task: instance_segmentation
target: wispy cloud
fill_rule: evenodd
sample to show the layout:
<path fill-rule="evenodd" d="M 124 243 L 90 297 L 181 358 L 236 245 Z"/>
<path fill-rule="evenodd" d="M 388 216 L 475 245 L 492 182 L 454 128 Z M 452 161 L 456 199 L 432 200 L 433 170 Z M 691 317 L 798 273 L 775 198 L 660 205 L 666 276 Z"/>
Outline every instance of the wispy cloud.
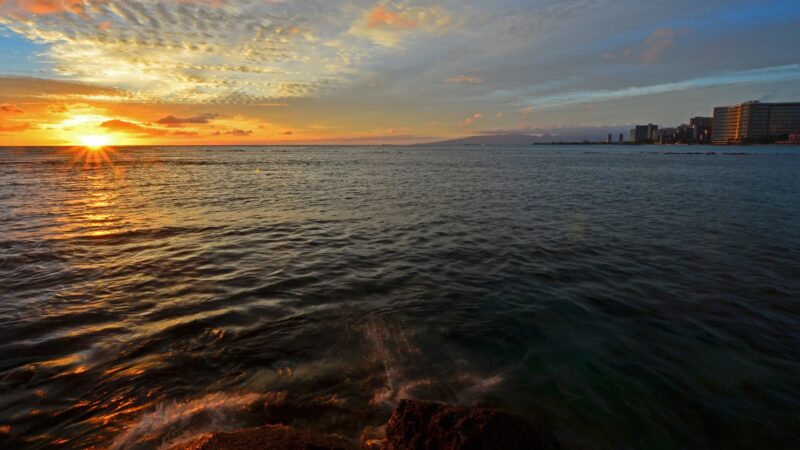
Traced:
<path fill-rule="evenodd" d="M 455 76 L 446 78 L 445 81 L 446 83 L 455 84 L 461 84 L 476 85 L 483 84 L 485 80 L 480 77 L 465 75 Z"/>
<path fill-rule="evenodd" d="M 226 131 L 216 131 L 212 132 L 212 136 L 234 136 L 243 137 L 253 135 L 254 131 L 252 130 L 236 129 Z"/>
<path fill-rule="evenodd" d="M 24 131 L 32 128 L 31 124 L 27 123 L 16 125 L 6 125 L 0 124 L 0 133 L 16 133 Z"/>
<path fill-rule="evenodd" d="M 157 121 L 158 124 L 173 127 L 178 127 L 190 124 L 207 124 L 211 121 L 220 116 L 215 113 L 207 113 L 189 117 L 178 117 L 171 115 L 162 118 Z"/>
<path fill-rule="evenodd" d="M 603 59 L 625 61 L 634 63 L 651 64 L 659 61 L 664 53 L 674 45 L 676 38 L 688 30 L 683 29 L 659 28 L 652 32 L 638 47 L 626 48 L 616 52 L 606 52 L 602 54 Z"/>
<path fill-rule="evenodd" d="M 642 45 L 641 52 L 641 61 L 645 63 L 650 63 L 655 62 L 664 51 L 672 45 L 676 34 L 674 30 L 667 28 L 661 28 L 652 33 L 645 41 Z"/>
<path fill-rule="evenodd" d="M 523 99 L 518 102 L 521 106 L 541 108 L 604 101 L 682 91 L 707 87 L 742 84 L 782 82 L 800 80 L 800 64 L 789 65 L 749 70 L 727 72 L 681 81 L 645 86 L 630 87 L 614 90 L 592 90 L 572 91 Z"/>
<path fill-rule="evenodd" d="M 482 113 L 479 112 L 465 119 L 463 123 L 464 126 L 470 126 L 474 124 L 475 122 L 483 117 Z"/>

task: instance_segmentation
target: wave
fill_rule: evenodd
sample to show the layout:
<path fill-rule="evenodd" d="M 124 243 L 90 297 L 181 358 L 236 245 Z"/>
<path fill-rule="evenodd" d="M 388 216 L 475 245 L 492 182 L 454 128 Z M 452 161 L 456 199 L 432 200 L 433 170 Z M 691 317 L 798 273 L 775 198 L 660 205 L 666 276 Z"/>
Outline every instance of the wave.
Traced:
<path fill-rule="evenodd" d="M 221 392 L 209 394 L 197 399 L 184 402 L 170 402 L 160 403 L 151 411 L 143 415 L 114 440 L 107 450 L 123 450 L 146 444 L 153 447 L 166 448 L 190 441 L 204 434 L 211 432 L 238 429 L 247 424 L 249 415 L 271 403 L 282 403 L 285 394 L 279 393 L 258 394 L 254 393 L 233 394 Z"/>

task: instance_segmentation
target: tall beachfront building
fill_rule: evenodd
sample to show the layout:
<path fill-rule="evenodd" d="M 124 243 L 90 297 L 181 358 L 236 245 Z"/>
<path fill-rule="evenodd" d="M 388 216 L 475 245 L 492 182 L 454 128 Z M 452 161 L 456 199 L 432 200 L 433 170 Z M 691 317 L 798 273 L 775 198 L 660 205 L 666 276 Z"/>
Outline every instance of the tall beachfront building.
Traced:
<path fill-rule="evenodd" d="M 800 133 L 800 102 L 786 103 L 762 103 L 755 100 L 737 105 L 724 107 L 715 107 L 714 112 L 712 131 L 712 142 L 717 144 L 759 142 L 772 142 L 784 140 L 788 140 L 791 135 Z"/>

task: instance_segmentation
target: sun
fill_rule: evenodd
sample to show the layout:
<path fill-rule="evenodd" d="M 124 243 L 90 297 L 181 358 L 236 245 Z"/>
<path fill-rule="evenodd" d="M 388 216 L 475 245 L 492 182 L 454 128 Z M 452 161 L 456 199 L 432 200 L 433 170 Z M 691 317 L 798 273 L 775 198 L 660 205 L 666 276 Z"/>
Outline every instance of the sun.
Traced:
<path fill-rule="evenodd" d="M 79 137 L 83 146 L 92 149 L 98 149 L 110 145 L 112 140 L 110 136 L 106 135 L 87 135 Z"/>

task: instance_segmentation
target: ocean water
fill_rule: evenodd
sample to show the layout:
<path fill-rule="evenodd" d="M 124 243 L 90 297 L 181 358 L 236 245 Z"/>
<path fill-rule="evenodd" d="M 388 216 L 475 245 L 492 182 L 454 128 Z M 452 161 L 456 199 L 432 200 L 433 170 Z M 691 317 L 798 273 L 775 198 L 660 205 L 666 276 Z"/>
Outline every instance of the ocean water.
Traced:
<path fill-rule="evenodd" d="M 406 397 L 503 408 L 550 423 L 570 448 L 619 449 L 728 448 L 800 448 L 800 149 L 777 147 L 537 147 L 522 148 L 314 147 L 121 148 L 96 154 L 64 149 L 0 148 L 0 448 L 157 449 L 202 433 L 278 422 L 366 439 L 376 438 L 397 400 Z"/>

